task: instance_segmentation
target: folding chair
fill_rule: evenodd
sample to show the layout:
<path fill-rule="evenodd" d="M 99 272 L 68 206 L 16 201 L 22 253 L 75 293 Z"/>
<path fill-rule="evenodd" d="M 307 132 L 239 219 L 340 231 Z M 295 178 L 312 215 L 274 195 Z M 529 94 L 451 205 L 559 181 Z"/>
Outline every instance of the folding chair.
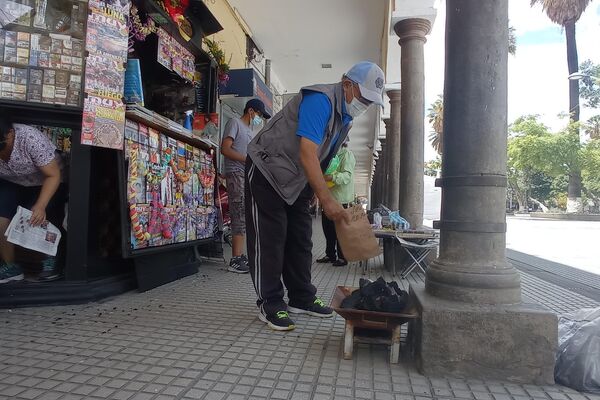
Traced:
<path fill-rule="evenodd" d="M 400 278 L 404 279 L 413 272 L 414 269 L 419 268 L 424 274 L 427 267 L 426 258 L 432 250 L 438 247 L 439 243 L 437 239 L 426 239 L 425 243 L 420 244 L 408 241 L 401 238 L 396 235 L 396 238 L 401 246 L 408 254 L 412 260 L 412 264 L 401 273 Z M 397 275 L 395 269 L 396 267 L 394 262 L 393 269 L 393 276 Z"/>

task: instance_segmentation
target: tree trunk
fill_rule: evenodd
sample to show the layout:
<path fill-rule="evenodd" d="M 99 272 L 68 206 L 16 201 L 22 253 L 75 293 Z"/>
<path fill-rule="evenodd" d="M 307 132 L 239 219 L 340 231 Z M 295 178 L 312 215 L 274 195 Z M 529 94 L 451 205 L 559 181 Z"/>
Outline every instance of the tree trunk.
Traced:
<path fill-rule="evenodd" d="M 567 211 L 569 213 L 577 213 L 582 211 L 581 186 L 581 171 L 578 169 L 571 172 L 569 177 Z M 564 24 L 566 38 L 568 67 L 569 75 L 577 72 L 579 68 L 578 61 L 578 56 L 576 42 L 576 34 L 575 21 L 569 21 Z M 578 122 L 580 117 L 579 94 L 579 80 L 569 80 L 569 110 L 570 120 L 574 122 Z"/>
<path fill-rule="evenodd" d="M 574 21 L 569 21 L 564 25 L 565 30 L 567 49 L 567 58 L 569 75 L 578 72 L 579 67 L 578 62 L 578 55 L 576 41 L 576 29 Z M 579 95 L 579 80 L 574 79 L 569 81 L 569 110 L 570 120 L 575 122 L 579 121 L 580 116 Z"/>
<path fill-rule="evenodd" d="M 567 213 L 579 213 L 583 212 L 583 204 L 581 194 L 582 190 L 581 175 L 580 171 L 573 172 L 569 175 L 568 188 Z"/>

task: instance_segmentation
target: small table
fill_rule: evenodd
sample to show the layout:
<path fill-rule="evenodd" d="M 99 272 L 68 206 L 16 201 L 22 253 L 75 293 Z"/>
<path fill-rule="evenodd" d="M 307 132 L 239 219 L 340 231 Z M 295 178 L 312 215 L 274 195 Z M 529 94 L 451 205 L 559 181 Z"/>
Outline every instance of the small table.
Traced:
<path fill-rule="evenodd" d="M 391 240 L 392 246 L 392 250 L 388 256 L 384 256 L 385 269 L 392 270 L 392 272 L 395 277 L 395 267 L 396 263 L 395 250 L 400 244 L 397 240 L 397 238 L 408 240 L 415 240 L 422 239 L 429 240 L 439 238 L 439 232 L 432 229 L 410 230 L 397 230 L 375 229 L 373 231 L 377 239 Z M 363 268 L 363 275 L 365 275 L 368 269 L 368 260 L 363 260 L 360 264 Z"/>

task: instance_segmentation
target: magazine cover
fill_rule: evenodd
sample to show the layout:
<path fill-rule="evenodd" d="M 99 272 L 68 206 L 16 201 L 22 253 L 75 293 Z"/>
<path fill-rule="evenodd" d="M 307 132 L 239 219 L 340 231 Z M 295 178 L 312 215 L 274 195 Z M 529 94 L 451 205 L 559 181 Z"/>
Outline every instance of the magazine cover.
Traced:
<path fill-rule="evenodd" d="M 87 93 L 87 97 L 84 100 L 84 106 L 81 139 L 81 144 L 117 149 L 122 149 L 123 145 L 125 118 L 125 107 L 120 98 L 103 97 Z"/>
<path fill-rule="evenodd" d="M 123 149 L 125 122 L 125 106 L 122 100 L 122 96 L 124 81 L 124 65 L 127 59 L 128 39 L 128 30 L 126 20 L 129 10 L 130 2 L 126 0 L 119 0 L 108 2 L 93 0 L 89 2 L 89 11 L 86 38 L 86 48 L 89 54 L 85 77 L 85 91 L 82 133 L 82 144 L 117 149 Z M 78 51 L 74 49 L 72 43 L 71 50 Z"/>

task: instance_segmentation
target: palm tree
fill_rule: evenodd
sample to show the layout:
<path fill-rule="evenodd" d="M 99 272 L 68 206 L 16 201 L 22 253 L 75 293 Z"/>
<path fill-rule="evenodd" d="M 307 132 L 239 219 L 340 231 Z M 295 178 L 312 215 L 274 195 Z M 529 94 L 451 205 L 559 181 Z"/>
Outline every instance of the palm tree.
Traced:
<path fill-rule="evenodd" d="M 434 148 L 439 155 L 442 155 L 442 151 L 443 149 L 442 145 L 443 127 L 443 96 L 439 94 L 437 99 L 431 106 L 428 110 L 428 120 L 434 130 L 430 134 L 429 139 L 433 148 Z"/>
<path fill-rule="evenodd" d="M 575 25 L 591 1 L 592 0 L 531 0 L 531 7 L 539 3 L 551 21 L 564 27 L 566 37 L 568 70 L 570 75 L 577 72 L 579 67 L 576 40 L 576 32 Z M 570 106 L 569 108 L 572 121 L 579 121 L 579 82 L 576 80 L 570 80 L 569 100 Z"/>
<path fill-rule="evenodd" d="M 531 0 L 531 7 L 539 3 L 551 21 L 560 25 L 564 28 L 566 39 L 568 71 L 570 75 L 577 72 L 579 67 L 576 40 L 576 32 L 575 25 L 591 1 L 592 0 Z M 581 171 L 574 171 L 569 177 L 568 190 L 569 206 L 566 212 L 578 212 L 581 208 Z M 575 80 L 569 80 L 569 112 L 570 120 L 574 122 L 579 121 L 580 114 L 579 99 L 579 81 Z"/>

